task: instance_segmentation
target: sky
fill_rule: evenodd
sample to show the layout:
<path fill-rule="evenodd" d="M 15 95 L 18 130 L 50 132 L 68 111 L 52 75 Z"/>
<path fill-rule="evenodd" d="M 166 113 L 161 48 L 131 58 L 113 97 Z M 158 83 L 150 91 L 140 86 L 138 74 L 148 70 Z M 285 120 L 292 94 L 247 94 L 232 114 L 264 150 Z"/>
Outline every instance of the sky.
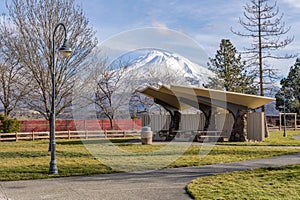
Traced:
<path fill-rule="evenodd" d="M 193 60 L 195 55 L 190 55 L 194 50 L 184 44 L 190 44 L 194 46 L 198 46 L 206 53 L 208 57 L 213 57 L 218 49 L 221 39 L 230 39 L 234 46 L 240 51 L 245 47 L 250 47 L 250 43 L 249 39 L 234 35 L 230 30 L 232 28 L 238 31 L 244 31 L 238 22 L 239 18 L 243 16 L 243 6 L 251 0 L 75 0 L 76 4 L 81 5 L 92 27 L 97 31 L 96 35 L 100 46 L 106 44 L 123 47 L 120 54 L 142 47 L 169 48 L 173 51 Z M 277 4 L 280 10 L 280 13 L 284 13 L 283 20 L 287 27 L 291 26 L 291 29 L 286 36 L 294 37 L 294 42 L 282 50 L 277 52 L 279 54 L 294 53 L 300 53 L 300 0 L 278 0 Z M 296 59 L 287 60 L 273 60 L 269 61 L 270 65 L 279 70 L 279 75 L 286 76 L 290 67 L 294 64 Z M 0 13 L 5 12 L 5 0 L 0 0 Z M 166 31 L 157 35 L 152 32 L 153 28 Z M 180 49 L 185 49 L 185 52 L 180 52 Z M 201 60 L 203 64 L 208 61 Z M 146 35 L 144 30 L 149 30 Z M 168 35 L 175 36 L 177 37 L 169 37 Z M 180 41 L 180 37 L 185 39 Z M 200 55 L 198 59 L 203 59 Z M 169 46 L 172 41 L 172 47 Z M 274 0 L 269 1 L 274 2 Z"/>

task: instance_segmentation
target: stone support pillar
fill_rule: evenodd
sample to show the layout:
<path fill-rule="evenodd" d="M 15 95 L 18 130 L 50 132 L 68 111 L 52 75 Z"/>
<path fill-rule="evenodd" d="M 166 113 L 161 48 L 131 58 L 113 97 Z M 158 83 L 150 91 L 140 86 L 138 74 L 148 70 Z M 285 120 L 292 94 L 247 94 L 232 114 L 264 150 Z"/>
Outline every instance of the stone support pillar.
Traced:
<path fill-rule="evenodd" d="M 247 141 L 247 110 L 238 110 L 237 114 L 236 115 L 233 127 L 229 141 L 234 141 L 243 142 Z"/>

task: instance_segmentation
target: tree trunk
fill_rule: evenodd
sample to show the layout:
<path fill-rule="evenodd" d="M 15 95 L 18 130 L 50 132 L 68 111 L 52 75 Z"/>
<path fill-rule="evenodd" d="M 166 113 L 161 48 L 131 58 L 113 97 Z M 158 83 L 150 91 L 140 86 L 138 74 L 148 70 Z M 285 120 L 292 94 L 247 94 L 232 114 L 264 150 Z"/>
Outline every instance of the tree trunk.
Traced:
<path fill-rule="evenodd" d="M 110 129 L 113 130 L 114 129 L 113 118 L 110 118 L 109 116 L 110 125 Z"/>

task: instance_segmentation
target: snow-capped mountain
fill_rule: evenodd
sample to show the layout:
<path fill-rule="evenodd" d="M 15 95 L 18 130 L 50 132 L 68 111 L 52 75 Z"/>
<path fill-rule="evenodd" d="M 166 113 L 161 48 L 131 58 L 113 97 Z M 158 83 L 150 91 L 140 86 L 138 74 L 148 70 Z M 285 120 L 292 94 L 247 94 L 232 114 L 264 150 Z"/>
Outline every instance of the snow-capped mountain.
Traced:
<path fill-rule="evenodd" d="M 135 79 L 141 80 L 145 80 L 145 82 L 152 82 L 158 84 L 177 84 L 195 86 L 200 87 L 208 82 L 208 77 L 213 77 L 215 74 L 206 68 L 194 63 L 183 57 L 174 53 L 163 52 L 157 50 L 153 50 L 132 60 L 130 65 L 126 67 L 130 73 L 130 77 L 139 77 Z"/>

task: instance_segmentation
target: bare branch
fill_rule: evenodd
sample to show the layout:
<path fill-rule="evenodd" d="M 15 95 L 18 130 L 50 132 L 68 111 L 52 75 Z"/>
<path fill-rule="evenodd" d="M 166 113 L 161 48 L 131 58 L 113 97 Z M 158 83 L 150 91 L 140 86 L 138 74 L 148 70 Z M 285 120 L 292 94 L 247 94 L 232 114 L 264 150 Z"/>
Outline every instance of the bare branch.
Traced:
<path fill-rule="evenodd" d="M 74 0 L 13 0 L 7 6 L 12 25 L 15 29 L 16 37 L 14 42 L 8 42 L 5 46 L 15 52 L 21 64 L 30 74 L 33 79 L 32 84 L 38 89 L 33 89 L 25 102 L 29 108 L 39 112 L 47 119 L 49 120 L 51 100 L 51 72 L 53 68 L 55 69 L 56 87 L 55 98 L 56 96 L 56 114 L 58 115 L 64 110 L 72 105 L 72 100 L 71 95 L 77 73 L 85 59 L 96 45 L 98 40 L 94 37 L 95 33 L 84 15 L 82 9 L 78 6 L 74 5 Z M 55 66 L 52 65 L 52 37 L 55 26 L 62 21 L 66 25 L 69 44 L 71 45 L 74 54 L 69 58 L 65 59 L 59 54 L 57 50 L 61 44 L 64 36 L 62 30 L 58 29 L 55 38 Z"/>
<path fill-rule="evenodd" d="M 243 14 L 244 19 L 240 18 L 239 23 L 245 31 L 245 33 L 231 29 L 232 33 L 233 33 L 239 36 L 252 38 L 252 42 L 251 47 L 245 48 L 245 52 L 241 52 L 248 57 L 248 65 L 252 65 L 258 67 L 260 72 L 256 74 L 259 79 L 261 94 L 263 97 L 264 93 L 264 88 L 263 84 L 266 77 L 264 74 L 271 76 L 274 73 L 269 73 L 267 69 L 264 68 L 264 61 L 266 58 L 279 59 L 288 59 L 293 58 L 297 56 L 297 54 L 278 55 L 271 52 L 279 50 L 293 42 L 294 37 L 290 37 L 282 38 L 282 36 L 286 34 L 290 31 L 291 27 L 286 27 L 284 22 L 282 22 L 283 18 L 283 14 L 279 14 L 279 9 L 275 1 L 274 3 L 270 3 L 269 4 L 270 0 L 250 0 L 251 2 L 244 7 L 245 12 Z"/>

